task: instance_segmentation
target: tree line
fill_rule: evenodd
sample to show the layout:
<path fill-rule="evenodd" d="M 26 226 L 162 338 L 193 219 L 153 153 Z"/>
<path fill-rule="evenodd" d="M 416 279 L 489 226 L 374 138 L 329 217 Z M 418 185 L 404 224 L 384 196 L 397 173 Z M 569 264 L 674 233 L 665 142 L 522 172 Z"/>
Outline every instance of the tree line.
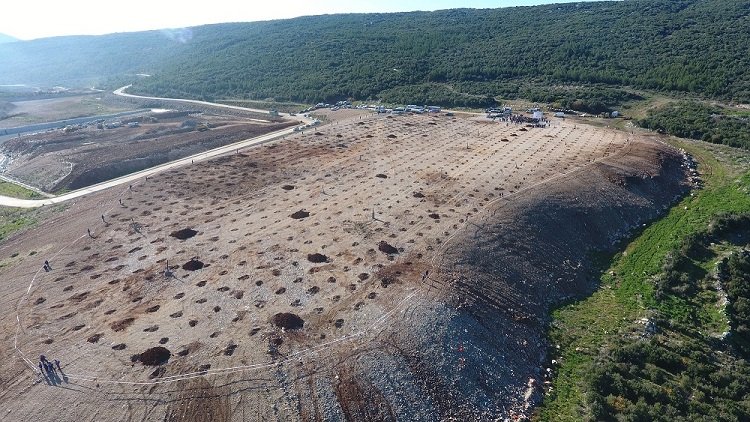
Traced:
<path fill-rule="evenodd" d="M 291 101 L 309 103 L 346 99 L 399 101 L 414 96 L 443 106 L 483 106 L 491 99 L 505 98 L 537 92 L 548 101 L 595 111 L 611 108 L 607 102 L 570 96 L 579 88 L 616 89 L 622 86 L 745 102 L 750 101 L 750 56 L 744 52 L 750 35 L 745 29 L 750 7 L 745 0 L 675 0 L 663 1 L 635 0 L 624 2 L 591 2 L 480 10 L 468 9 L 388 14 L 356 14 L 317 16 L 265 22 L 207 25 L 176 33 L 158 31 L 90 37 L 64 37 L 0 45 L 0 83 L 48 82 L 59 84 L 92 82 L 108 87 L 135 79 L 134 92 L 206 99 L 224 98 Z M 136 79 L 135 73 L 145 73 L 153 76 Z"/>

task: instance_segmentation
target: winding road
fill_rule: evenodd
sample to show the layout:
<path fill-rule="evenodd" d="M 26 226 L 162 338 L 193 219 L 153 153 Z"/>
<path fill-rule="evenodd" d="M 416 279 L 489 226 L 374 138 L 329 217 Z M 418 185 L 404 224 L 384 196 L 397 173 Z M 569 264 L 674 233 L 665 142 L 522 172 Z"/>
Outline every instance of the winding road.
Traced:
<path fill-rule="evenodd" d="M 294 132 L 296 127 L 289 128 L 244 140 L 162 164 L 117 178 L 80 189 L 58 196 L 35 200 L 14 198 L 0 195 L 0 206 L 26 208 L 34 208 L 62 203 L 72 199 L 120 185 L 133 182 L 138 179 L 178 167 L 191 164 L 213 158 L 217 156 L 234 152 L 240 149 L 269 142 Z M 128 85 L 113 91 L 115 95 L 134 98 L 173 102 L 197 104 L 207 106 L 260 113 L 268 113 L 268 111 L 188 99 L 176 99 L 133 95 L 123 92 L 132 85 Z M 286 119 L 299 121 L 302 125 L 313 124 L 315 120 L 302 115 L 285 115 L 279 114 Z"/>

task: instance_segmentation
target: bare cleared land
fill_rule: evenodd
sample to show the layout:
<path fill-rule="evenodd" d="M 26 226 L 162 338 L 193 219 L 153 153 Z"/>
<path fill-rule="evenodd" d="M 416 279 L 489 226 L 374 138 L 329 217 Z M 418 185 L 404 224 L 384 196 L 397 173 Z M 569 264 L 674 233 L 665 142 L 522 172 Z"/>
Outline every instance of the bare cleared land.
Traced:
<path fill-rule="evenodd" d="M 681 154 L 657 142 L 618 131 L 565 121 L 546 128 L 527 128 L 468 116 L 422 115 L 390 117 L 343 109 L 329 114 L 330 124 L 237 154 L 154 176 L 128 188 L 107 190 L 81 199 L 53 219 L 0 245 L 1 266 L 0 333 L 8 358 L 0 361 L 0 397 L 7 420 L 280 420 L 491 420 L 529 412 L 544 382 L 545 327 L 549 305 L 593 288 L 588 272 L 592 251 L 607 249 L 673 202 L 685 189 Z M 60 361 L 67 381 L 39 377 L 32 371 L 40 353 Z M 63 413 L 39 411 L 50 402 L 67 410 Z M 40 270 L 46 258 L 53 270 Z"/>
<path fill-rule="evenodd" d="M 103 93 L 69 96 L 64 96 L 57 98 L 21 101 L 9 103 L 9 107 L 0 116 L 0 129 L 45 122 L 62 120 L 85 116 L 111 114 L 136 109 L 133 105 L 113 97 L 111 93 Z"/>
<path fill-rule="evenodd" d="M 234 142 L 282 129 L 294 124 L 290 122 L 279 123 L 248 119 L 231 115 L 206 113 L 169 112 L 165 113 L 151 113 L 121 119 L 121 127 L 107 128 L 112 121 L 71 128 L 43 132 L 14 138 L 2 144 L 2 152 L 13 159 L 7 169 L 9 176 L 47 191 L 56 191 L 62 189 L 77 189 Z"/>

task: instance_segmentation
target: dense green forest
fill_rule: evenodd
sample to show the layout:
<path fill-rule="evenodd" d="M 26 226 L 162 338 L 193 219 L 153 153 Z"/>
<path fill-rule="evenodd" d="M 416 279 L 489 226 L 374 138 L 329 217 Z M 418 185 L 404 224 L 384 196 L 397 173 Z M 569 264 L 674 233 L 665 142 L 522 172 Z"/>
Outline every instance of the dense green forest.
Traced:
<path fill-rule="evenodd" d="M 671 103 L 651 111 L 647 117 L 638 122 L 643 127 L 671 134 L 676 136 L 723 144 L 736 147 L 750 148 L 750 110 L 740 112 L 722 107 L 708 105 L 693 101 L 683 101 L 675 103 Z"/>
<path fill-rule="evenodd" d="M 572 92 L 584 86 L 628 86 L 641 89 L 687 93 L 704 97 L 750 102 L 750 56 L 745 53 L 750 40 L 750 3 L 742 0 L 633 0 L 621 2 L 594 2 L 479 10 L 467 9 L 412 13 L 327 15 L 266 22 L 207 25 L 181 31 L 158 31 L 90 37 L 63 37 L 0 45 L 0 83 L 72 84 L 95 81 L 108 87 L 131 80 L 136 72 L 154 75 L 135 81 L 135 92 L 198 98 L 274 99 L 309 103 L 347 98 L 450 105 L 484 106 L 494 98 L 516 98 L 531 92 L 550 102 L 561 102 L 593 111 L 606 109 L 612 105 L 600 99 L 576 98 Z"/>

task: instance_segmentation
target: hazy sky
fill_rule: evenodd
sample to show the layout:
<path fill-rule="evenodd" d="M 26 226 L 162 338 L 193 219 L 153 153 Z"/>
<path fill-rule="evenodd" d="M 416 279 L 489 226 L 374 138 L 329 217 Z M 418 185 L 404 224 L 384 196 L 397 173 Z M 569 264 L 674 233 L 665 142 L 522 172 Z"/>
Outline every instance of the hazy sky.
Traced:
<path fill-rule="evenodd" d="M 308 15 L 360 12 L 392 12 L 422 10 L 435 10 L 461 7 L 478 8 L 490 8 L 571 2 L 575 0 L 267 0 L 209 0 L 205 1 L 177 0 L 127 0 L 123 1 L 91 0 L 4 0 L 0 11 L 0 32 L 24 40 L 61 35 L 98 34 L 193 26 L 211 23 L 251 21 L 287 18 Z"/>

